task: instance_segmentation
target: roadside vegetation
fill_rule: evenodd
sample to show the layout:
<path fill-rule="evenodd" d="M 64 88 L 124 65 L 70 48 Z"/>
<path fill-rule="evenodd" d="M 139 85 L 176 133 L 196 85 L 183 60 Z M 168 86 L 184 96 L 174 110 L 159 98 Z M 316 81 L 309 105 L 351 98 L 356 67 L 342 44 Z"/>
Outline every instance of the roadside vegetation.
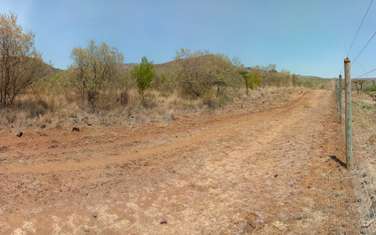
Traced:
<path fill-rule="evenodd" d="M 365 80 L 358 79 L 354 80 L 353 80 L 352 84 L 354 90 L 355 89 L 358 94 L 363 93 L 367 94 L 368 95 L 375 101 L 376 101 L 376 79 L 369 79 Z"/>
<path fill-rule="evenodd" d="M 375 200 L 376 196 L 376 163 L 374 159 L 376 148 L 376 100 L 374 95 L 376 91 L 375 80 L 363 80 L 362 89 L 360 89 L 359 81 L 354 81 L 353 110 L 353 143 L 355 164 L 357 174 L 353 182 L 358 199 L 359 205 L 359 211 L 361 216 L 362 234 L 371 234 L 371 231 L 376 231 L 376 225 L 374 222 L 376 206 Z"/>
<path fill-rule="evenodd" d="M 90 125 L 91 119 L 95 119 L 97 123 L 105 125 L 115 124 L 115 117 L 124 119 L 127 123 L 134 122 L 136 114 L 143 113 L 143 117 L 149 117 L 156 114 L 171 119 L 174 111 L 179 110 L 185 111 L 210 110 L 221 108 L 237 99 L 247 99 L 254 90 L 267 89 L 271 87 L 288 88 L 295 87 L 326 88 L 330 82 L 319 78 L 299 76 L 286 71 L 278 71 L 276 65 L 249 67 L 245 67 L 236 59 L 231 59 L 224 55 L 203 51 L 191 51 L 187 49 L 180 49 L 172 61 L 162 64 L 154 64 L 149 58 L 143 57 L 139 64 L 127 64 L 122 53 L 110 45 L 93 41 L 83 48 L 73 48 L 71 54 L 73 62 L 69 68 L 65 70 L 56 69 L 52 66 L 44 63 L 34 46 L 34 37 L 32 33 L 26 33 L 17 23 L 17 16 L 10 14 L 2 14 L 0 18 L 0 77 L 0 125 L 14 127 L 26 126 L 57 127 L 64 125 L 64 120 L 69 120 L 70 124 L 77 125 L 83 123 Z"/>

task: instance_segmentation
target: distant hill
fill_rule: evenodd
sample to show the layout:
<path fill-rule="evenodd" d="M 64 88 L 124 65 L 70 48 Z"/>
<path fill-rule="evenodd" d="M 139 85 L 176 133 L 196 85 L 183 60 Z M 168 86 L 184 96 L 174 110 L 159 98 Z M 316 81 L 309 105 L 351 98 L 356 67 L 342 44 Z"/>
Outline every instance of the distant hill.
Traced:
<path fill-rule="evenodd" d="M 138 64 L 135 63 L 130 63 L 126 64 L 124 64 L 120 67 L 125 71 L 131 69 L 136 65 Z"/>
<path fill-rule="evenodd" d="M 370 77 L 368 78 L 361 78 L 361 80 L 376 80 L 376 77 L 372 77 L 374 78 Z M 355 79 L 357 79 L 356 77 Z"/>
<path fill-rule="evenodd" d="M 173 59 L 173 60 L 162 63 L 158 63 L 154 64 L 157 73 L 162 72 L 175 72 L 176 70 L 176 66 L 186 60 L 190 60 L 191 62 L 198 63 L 205 61 L 205 59 L 209 59 L 215 55 L 208 54 L 210 55 L 205 55 L 195 56 L 190 58 L 184 59 Z M 68 70 L 57 69 L 59 68 L 54 68 L 53 66 L 46 64 L 47 70 L 48 75 L 60 74 L 65 72 Z M 121 69 L 125 72 L 129 71 L 137 65 L 137 63 L 126 63 L 121 65 Z M 314 80 L 319 79 L 328 79 L 321 77 L 308 75 L 304 75 L 296 74 L 299 78 L 306 79 L 310 79 Z M 376 78 L 366 78 L 363 80 L 376 80 Z M 254 67 L 246 67 L 246 69 L 250 70 L 254 69 Z M 280 71 L 276 71 L 277 73 Z"/>
<path fill-rule="evenodd" d="M 167 69 L 171 67 L 179 64 L 183 61 L 187 61 L 187 60 L 192 62 L 195 61 L 204 61 L 205 59 L 209 59 L 215 57 L 215 55 L 207 54 L 209 55 L 204 55 L 196 56 L 184 59 L 173 59 L 173 60 L 162 63 L 155 63 L 154 65 L 156 69 Z M 125 70 L 132 69 L 138 63 L 126 63 L 128 64 L 123 64 L 122 67 Z"/>

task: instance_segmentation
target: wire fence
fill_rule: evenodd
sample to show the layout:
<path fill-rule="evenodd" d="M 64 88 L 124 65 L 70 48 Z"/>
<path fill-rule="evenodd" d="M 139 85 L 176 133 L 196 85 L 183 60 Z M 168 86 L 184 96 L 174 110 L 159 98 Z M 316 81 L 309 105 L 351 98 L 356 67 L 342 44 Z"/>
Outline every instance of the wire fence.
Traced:
<path fill-rule="evenodd" d="M 355 161 L 351 158 L 346 157 L 346 165 L 349 171 L 348 176 L 338 179 L 334 179 L 335 180 L 351 180 L 351 183 L 354 187 L 355 194 L 357 198 L 356 201 L 357 209 L 361 219 L 360 222 L 360 234 L 372 235 L 376 234 L 376 198 L 374 192 L 370 190 L 372 180 L 368 174 L 364 172 L 366 168 L 364 165 L 373 161 L 368 155 L 365 155 L 365 162 Z M 348 112 L 352 112 L 352 109 L 349 109 L 349 104 L 352 105 L 352 99 L 351 94 L 347 94 L 348 104 L 346 105 L 346 100 L 343 99 L 343 94 L 350 90 L 351 92 L 351 78 L 343 84 L 342 78 L 340 75 L 336 82 L 335 89 L 338 121 L 340 125 L 344 138 L 347 139 L 349 134 L 353 135 L 352 132 L 348 132 L 348 122 L 352 123 L 352 114 L 350 120 L 346 120 L 346 116 Z M 345 141 L 346 145 L 351 143 L 351 152 L 352 150 L 352 137 L 351 142 Z M 346 156 L 348 153 L 349 148 L 346 146 Z M 328 178 L 328 180 L 333 180 L 332 178 Z"/>

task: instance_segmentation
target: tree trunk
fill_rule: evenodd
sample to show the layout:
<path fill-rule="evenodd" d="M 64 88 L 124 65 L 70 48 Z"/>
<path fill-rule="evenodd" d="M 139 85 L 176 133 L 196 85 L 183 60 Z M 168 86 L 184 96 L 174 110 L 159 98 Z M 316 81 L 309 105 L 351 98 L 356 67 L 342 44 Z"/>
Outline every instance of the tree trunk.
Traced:
<path fill-rule="evenodd" d="M 248 97 L 249 93 L 249 89 L 248 82 L 247 78 L 243 79 L 245 80 L 246 94 Z"/>

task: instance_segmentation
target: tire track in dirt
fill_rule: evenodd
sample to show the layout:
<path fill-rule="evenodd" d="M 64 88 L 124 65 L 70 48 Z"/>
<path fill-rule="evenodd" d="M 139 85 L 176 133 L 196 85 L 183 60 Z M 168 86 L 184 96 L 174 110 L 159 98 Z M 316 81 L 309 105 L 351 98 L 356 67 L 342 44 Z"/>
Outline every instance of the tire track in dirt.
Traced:
<path fill-rule="evenodd" d="M 170 140 L 169 143 L 164 143 L 151 147 L 143 147 L 140 151 L 140 145 L 136 145 L 125 148 L 123 147 L 124 143 L 118 138 L 113 141 L 109 146 L 101 146 L 99 149 L 94 146 L 89 147 L 90 151 L 92 155 L 83 160 L 84 157 L 74 157 L 73 160 L 67 160 L 60 162 L 33 163 L 29 164 L 19 163 L 7 164 L 4 166 L 0 164 L 0 172 L 7 173 L 48 173 L 66 171 L 74 171 L 78 170 L 102 168 L 111 165 L 120 164 L 129 161 L 134 161 L 156 155 L 167 154 L 181 150 L 188 150 L 199 145 L 204 145 L 207 139 L 220 138 L 227 135 L 231 132 L 233 127 L 230 123 L 236 123 L 239 125 L 246 125 L 250 122 L 263 122 L 270 116 L 277 115 L 281 115 L 288 112 L 306 100 L 306 95 L 303 94 L 293 102 L 287 105 L 263 112 L 232 115 L 228 117 L 213 119 L 204 123 L 195 128 L 200 128 L 194 132 L 180 138 Z M 136 143 L 145 142 L 145 139 L 151 139 L 155 140 L 160 138 L 160 133 L 153 133 L 154 135 L 148 135 L 143 137 L 144 141 L 140 141 L 140 137 L 138 137 Z M 61 152 L 65 155 L 61 158 L 67 157 L 67 152 Z M 216 131 L 221 128 L 221 132 Z"/>
<path fill-rule="evenodd" d="M 113 147 L 124 142 L 118 138 L 113 144 L 102 146 L 102 150 L 80 162 L 69 161 L 65 166 L 63 162 L 20 164 L 11 164 L 1 167 L 0 177 L 5 175 L 11 186 L 0 188 L 0 202 L 5 202 L 6 206 L 0 207 L 0 224 L 4 229 L 0 231 L 5 233 L 19 229 L 23 231 L 32 228 L 39 234 L 57 234 L 61 233 L 78 234 L 86 233 L 99 234 L 331 234 L 339 233 L 357 234 L 357 214 L 352 209 L 354 200 L 351 183 L 345 180 L 336 180 L 346 177 L 347 172 L 328 157 L 335 154 L 338 158 L 343 158 L 343 144 L 340 140 L 339 127 L 336 121 L 334 100 L 331 91 L 311 91 L 288 106 L 263 112 L 251 114 L 228 115 L 198 127 L 179 130 L 187 133 L 176 138 L 173 131 L 163 135 L 157 131 L 151 143 L 145 144 L 136 152 L 131 146 L 126 153 L 123 146 Z M 113 156 L 106 156 L 108 152 L 118 154 Z"/>

